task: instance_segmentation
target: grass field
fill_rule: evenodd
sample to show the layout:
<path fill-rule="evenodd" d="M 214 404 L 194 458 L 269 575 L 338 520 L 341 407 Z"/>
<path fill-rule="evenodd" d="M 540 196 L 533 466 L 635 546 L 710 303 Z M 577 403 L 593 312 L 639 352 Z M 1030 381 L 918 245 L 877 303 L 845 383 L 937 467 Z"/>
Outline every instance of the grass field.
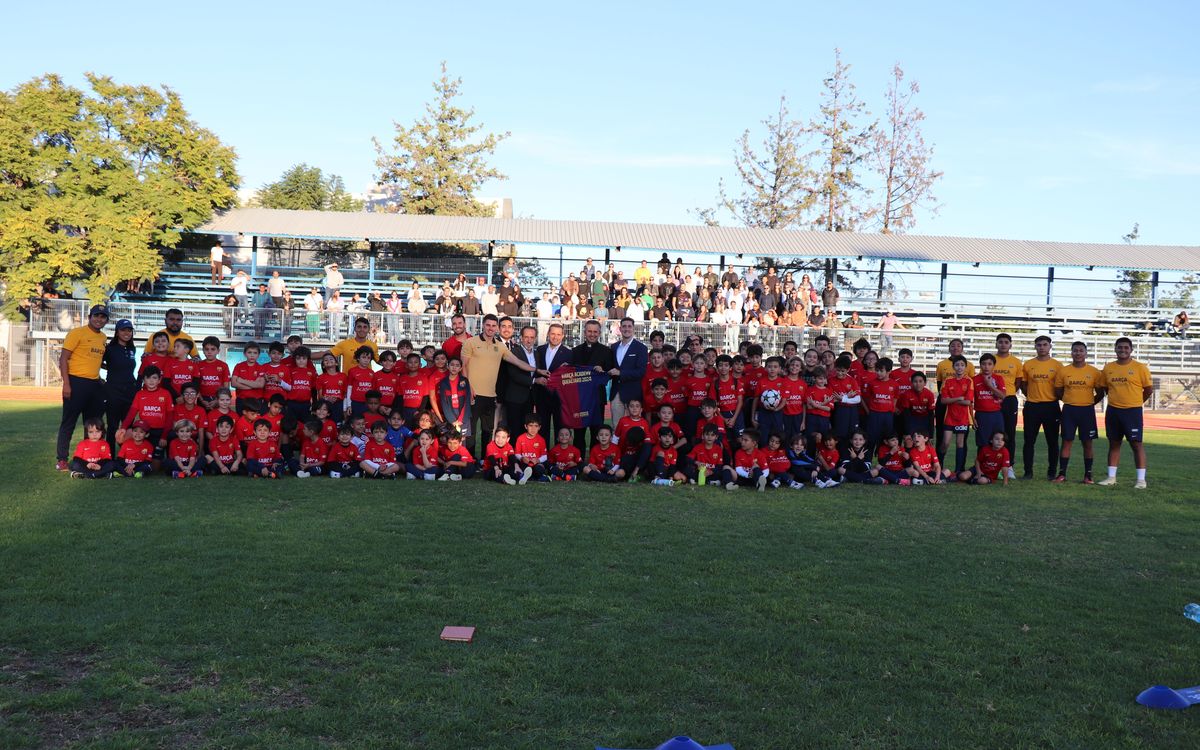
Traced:
<path fill-rule="evenodd" d="M 1152 433 L 1150 490 L 1134 495 L 1130 465 L 1117 489 L 1021 481 L 1009 487 L 877 488 L 728 493 L 717 489 L 546 485 L 517 489 L 486 484 L 299 480 L 72 481 L 52 470 L 53 406 L 0 403 L 0 747 L 576 748 L 651 747 L 678 732 L 740 748 L 1195 747 L 1200 731 L 1198 712 L 1153 712 L 1134 704 L 1135 694 L 1154 682 L 1183 687 L 1200 683 L 1200 627 L 1180 616 L 1185 602 L 1200 599 L 1200 504 L 1194 491 L 1200 432 Z M 437 635 L 447 623 L 479 628 L 472 644 L 441 643 Z"/>

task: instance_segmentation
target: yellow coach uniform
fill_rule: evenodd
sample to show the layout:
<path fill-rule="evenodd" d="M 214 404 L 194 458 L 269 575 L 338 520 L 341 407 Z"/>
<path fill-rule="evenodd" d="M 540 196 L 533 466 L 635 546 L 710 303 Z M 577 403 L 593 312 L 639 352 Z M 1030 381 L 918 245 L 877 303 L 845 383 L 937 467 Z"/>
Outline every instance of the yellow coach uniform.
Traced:
<path fill-rule="evenodd" d="M 1056 378 L 1063 365 L 1051 356 L 1042 361 L 1036 358 L 1024 361 L 1022 368 L 1026 399 L 1022 412 L 1023 422 L 1023 460 L 1025 477 L 1031 477 L 1037 437 L 1040 431 L 1045 430 L 1049 466 L 1047 472 L 1048 478 L 1053 479 L 1056 475 L 1059 450 L 1059 431 L 1061 420 L 1061 413 L 1055 391 Z"/>
<path fill-rule="evenodd" d="M 1105 416 L 1106 435 L 1110 441 L 1124 438 L 1132 442 L 1142 442 L 1143 405 L 1145 400 L 1145 390 L 1153 387 L 1150 371 L 1145 364 L 1131 358 L 1127 363 L 1115 361 L 1105 364 L 1102 374 L 1108 389 L 1108 406 Z"/>
<path fill-rule="evenodd" d="M 1072 365 L 1063 366 L 1055 375 L 1055 388 L 1062 391 L 1062 440 L 1073 441 L 1077 431 L 1081 440 L 1090 441 L 1097 438 L 1097 428 L 1095 414 L 1095 406 L 1098 389 L 1102 393 L 1104 386 L 1104 376 L 1100 370 L 1089 364 L 1079 367 Z"/>
<path fill-rule="evenodd" d="M 948 357 L 937 364 L 935 375 L 939 388 L 944 381 L 954 376 L 953 364 Z M 975 366 L 968 359 L 966 377 L 973 378 L 976 373 Z"/>
<path fill-rule="evenodd" d="M 1005 397 L 1015 397 L 1017 393 L 1017 380 L 1023 378 L 1023 362 L 1017 357 L 1010 354 L 1003 357 L 996 355 L 996 363 L 993 372 L 1003 377 L 1005 385 Z"/>

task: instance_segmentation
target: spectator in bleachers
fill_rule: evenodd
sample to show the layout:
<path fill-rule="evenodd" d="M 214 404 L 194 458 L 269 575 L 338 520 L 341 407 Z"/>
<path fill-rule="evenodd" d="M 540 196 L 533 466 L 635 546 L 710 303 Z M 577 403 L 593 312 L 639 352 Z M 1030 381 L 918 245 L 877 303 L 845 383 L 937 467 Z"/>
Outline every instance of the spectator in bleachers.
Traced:
<path fill-rule="evenodd" d="M 1182 338 L 1187 338 L 1187 331 L 1190 326 L 1190 319 L 1186 310 L 1182 310 L 1173 319 L 1174 334 Z"/>
<path fill-rule="evenodd" d="M 259 288 L 254 294 L 250 303 L 253 309 L 252 313 L 254 323 L 255 339 L 261 339 L 265 328 L 265 322 L 269 314 L 266 310 L 274 307 L 266 284 L 260 284 Z"/>
<path fill-rule="evenodd" d="M 479 317 L 482 313 L 481 303 L 477 296 L 474 288 L 468 289 L 465 297 L 461 300 L 460 307 L 460 312 L 464 315 L 474 317 Z"/>
<path fill-rule="evenodd" d="M 893 331 L 898 328 L 905 329 L 904 325 L 900 323 L 893 311 L 889 310 L 880 319 L 874 328 L 881 330 L 881 350 L 885 353 L 889 352 L 893 346 Z"/>
<path fill-rule="evenodd" d="M 323 292 L 327 306 L 329 301 L 335 293 L 340 291 L 344 284 L 344 278 L 339 269 L 339 265 L 335 262 L 324 266 L 325 275 L 323 281 Z"/>
<path fill-rule="evenodd" d="M 796 298 L 802 311 L 805 320 L 811 312 L 811 306 L 815 301 L 816 294 L 808 274 L 803 274 L 800 283 L 796 288 Z"/>
<path fill-rule="evenodd" d="M 287 289 L 285 280 L 283 279 L 278 270 L 275 270 L 268 281 L 267 286 L 268 292 L 274 307 L 278 308 L 282 308 L 282 304 L 284 293 Z"/>
<path fill-rule="evenodd" d="M 210 251 L 211 279 L 211 284 L 222 284 L 224 280 L 224 253 L 222 247 L 219 242 L 214 244 Z"/>
<path fill-rule="evenodd" d="M 313 288 L 310 292 L 304 299 L 303 303 L 306 314 L 306 330 L 309 337 L 316 336 L 319 328 L 320 316 L 324 306 L 324 300 L 320 292 L 317 288 Z"/>
<path fill-rule="evenodd" d="M 329 331 L 329 337 L 336 340 L 339 336 L 340 326 L 340 322 L 345 309 L 345 302 L 341 297 L 340 291 L 336 291 L 325 301 L 325 311 L 327 316 Z"/>
<path fill-rule="evenodd" d="M 245 308 L 249 306 L 249 286 L 250 280 L 247 274 L 243 270 L 239 270 L 231 280 L 230 285 L 232 292 L 240 307 Z"/>
<path fill-rule="evenodd" d="M 483 315 L 498 315 L 499 300 L 499 295 L 494 286 L 489 285 L 486 292 L 481 298 L 480 302 Z"/>
<path fill-rule="evenodd" d="M 643 289 L 650 284 L 653 274 L 646 260 L 642 260 L 639 268 L 634 271 L 634 279 L 637 290 Z"/>
<path fill-rule="evenodd" d="M 588 257 L 584 265 L 581 270 L 579 275 L 582 280 L 590 282 L 596 277 L 596 270 L 592 258 Z"/>
<path fill-rule="evenodd" d="M 824 326 L 826 319 L 821 307 L 818 305 L 813 305 L 812 310 L 807 319 L 807 324 L 809 327 L 820 328 Z"/>
<path fill-rule="evenodd" d="M 865 329 L 864 321 L 860 318 L 858 311 L 853 311 L 848 319 L 844 323 L 844 327 L 848 329 Z"/>
<path fill-rule="evenodd" d="M 835 288 L 832 280 L 827 280 L 824 288 L 821 293 L 821 298 L 822 304 L 825 310 L 831 312 L 836 310 L 840 297 L 839 291 Z"/>
<path fill-rule="evenodd" d="M 464 273 L 459 273 L 452 287 L 454 296 L 459 299 L 464 298 L 470 285 Z"/>
<path fill-rule="evenodd" d="M 280 337 L 286 339 L 290 334 L 292 317 L 294 312 L 295 304 L 290 290 L 285 289 L 279 305 L 280 327 Z"/>

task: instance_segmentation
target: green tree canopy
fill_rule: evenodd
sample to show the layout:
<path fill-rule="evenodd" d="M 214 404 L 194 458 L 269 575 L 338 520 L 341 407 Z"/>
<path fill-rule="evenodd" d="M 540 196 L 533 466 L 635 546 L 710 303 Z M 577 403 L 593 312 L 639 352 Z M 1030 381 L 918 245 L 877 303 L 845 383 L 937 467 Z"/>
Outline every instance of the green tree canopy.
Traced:
<path fill-rule="evenodd" d="M 123 279 L 154 279 L 161 267 L 160 249 L 174 247 L 183 231 L 209 220 L 213 211 L 234 205 L 238 180 L 233 149 L 190 119 L 177 94 L 169 89 L 115 84 L 110 78 L 89 74 L 90 94 L 65 84 L 59 76 L 46 74 L 0 94 L 0 280 L 4 285 L 6 310 L 33 294 L 39 283 L 84 283 L 91 298 L 100 301 Z"/>
<path fill-rule="evenodd" d="M 426 105 L 426 115 L 407 127 L 395 122 L 394 152 L 390 152 L 376 139 L 378 181 L 390 195 L 393 210 L 404 213 L 470 216 L 488 216 L 492 209 L 476 200 L 476 191 L 488 180 L 504 180 L 506 176 L 487 164 L 487 157 L 493 154 L 498 143 L 510 135 L 489 133 L 475 139 L 484 125 L 472 123 L 475 109 L 463 109 L 455 102 L 460 94 L 461 78 L 450 78 L 443 62 L 441 78 L 432 85 L 437 95 L 434 101 Z"/>
<path fill-rule="evenodd" d="M 324 176 L 321 169 L 302 163 L 289 168 L 278 181 L 263 186 L 250 203 L 266 208 L 302 210 L 345 211 L 362 211 L 363 203 L 346 192 L 342 178 L 337 175 Z"/>

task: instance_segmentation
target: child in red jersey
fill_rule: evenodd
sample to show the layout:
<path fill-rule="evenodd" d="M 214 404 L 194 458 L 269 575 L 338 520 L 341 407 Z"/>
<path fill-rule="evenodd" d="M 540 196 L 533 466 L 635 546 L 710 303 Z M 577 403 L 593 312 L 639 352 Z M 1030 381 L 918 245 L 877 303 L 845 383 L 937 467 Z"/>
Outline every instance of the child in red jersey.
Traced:
<path fill-rule="evenodd" d="M 909 454 L 902 446 L 899 439 L 896 435 L 888 435 L 883 440 L 877 452 L 877 475 L 884 479 L 886 483 L 906 486 L 912 483 L 906 470 L 909 458 Z"/>
<path fill-rule="evenodd" d="M 199 390 L 200 402 L 205 409 L 210 411 L 216 408 L 219 390 L 230 388 L 231 374 L 228 365 L 219 358 L 221 343 L 217 336 L 207 336 L 202 343 L 202 350 L 205 357 L 197 365 L 200 386 Z"/>
<path fill-rule="evenodd" d="M 347 424 L 340 427 L 338 431 L 337 440 L 330 448 L 326 458 L 325 473 L 332 479 L 346 478 L 359 476 L 361 472 L 359 448 L 353 443 L 353 428 Z"/>
<path fill-rule="evenodd" d="M 236 422 L 234 432 L 240 443 L 244 456 L 248 442 L 254 439 L 254 424 L 260 417 L 265 408 L 259 400 L 249 400 L 242 405 L 242 413 Z"/>
<path fill-rule="evenodd" d="M 1001 481 L 1006 487 L 1008 483 L 1008 474 L 1006 470 L 1011 466 L 1011 460 L 1009 452 L 1005 445 L 1006 437 L 1003 430 L 996 430 L 991 435 L 989 444 L 978 449 L 974 466 L 958 475 L 960 481 L 976 484 L 986 484 Z"/>
<path fill-rule="evenodd" d="M 382 420 L 374 424 L 371 429 L 372 439 L 366 444 L 360 466 L 364 476 L 370 478 L 383 478 L 394 479 L 401 469 L 401 465 L 397 462 L 395 450 L 391 443 L 387 441 L 387 426 Z"/>
<path fill-rule="evenodd" d="M 875 362 L 875 378 L 864 387 L 863 394 L 867 408 L 866 428 L 867 450 L 872 453 L 885 436 L 895 433 L 895 412 L 897 407 L 898 383 L 892 379 L 890 374 L 893 368 L 893 362 L 885 357 Z"/>
<path fill-rule="evenodd" d="M 143 422 L 137 421 L 130 426 L 127 431 L 129 435 L 128 439 L 118 438 L 122 443 L 117 456 L 117 465 L 119 474 L 126 477 L 141 478 L 148 475 L 154 471 L 154 459 L 155 448 L 154 444 L 147 440 L 148 428 Z"/>
<path fill-rule="evenodd" d="M 427 480 L 437 480 L 441 473 L 441 466 L 438 442 L 433 430 L 429 429 L 420 431 L 411 452 L 410 460 L 407 465 L 406 475 L 408 479 Z"/>
<path fill-rule="evenodd" d="M 779 433 L 772 433 L 767 440 L 767 446 L 763 453 L 770 486 L 779 488 L 785 485 L 792 489 L 802 489 L 803 484 L 796 480 L 791 472 L 791 462 L 783 446 L 783 436 Z M 799 435 L 803 433 L 794 433 Z"/>
<path fill-rule="evenodd" d="M 271 425 L 270 438 L 280 445 L 281 455 L 285 459 L 290 456 L 291 450 L 289 444 L 289 433 L 294 431 L 294 425 L 286 425 L 284 413 L 285 399 L 282 394 L 274 394 L 268 402 L 266 412 L 259 417 L 268 421 Z"/>
<path fill-rule="evenodd" d="M 711 484 L 718 487 L 733 481 L 733 472 L 727 470 L 727 465 L 731 459 L 727 460 L 725 447 L 718 442 L 720 434 L 717 424 L 709 424 L 703 428 L 700 438 L 683 461 L 683 474 L 691 484 Z"/>
<path fill-rule="evenodd" d="M 648 364 L 642 380 L 642 386 L 641 390 L 644 395 L 650 394 L 653 382 L 659 379 L 665 380 L 670 376 L 665 364 L 666 361 L 664 353 L 660 350 L 650 350 L 648 357 Z"/>
<path fill-rule="evenodd" d="M 352 416 L 362 415 L 366 410 L 366 394 L 374 389 L 375 378 L 372 363 L 374 356 L 374 350 L 369 346 L 359 346 L 355 353 L 356 364 L 346 373 L 347 379 L 344 407 L 348 409 L 348 413 Z"/>
<path fill-rule="evenodd" d="M 742 371 L 737 373 L 738 357 L 734 361 L 734 375 L 742 381 L 745 387 L 744 396 L 743 415 L 748 417 L 752 414 L 754 403 L 759 394 L 759 381 L 766 376 L 766 370 L 763 364 L 764 351 L 762 345 L 752 344 L 747 347 L 745 357 L 742 361 Z"/>
<path fill-rule="evenodd" d="M 183 387 L 180 399 L 173 410 L 172 419 L 175 423 L 181 420 L 189 420 L 193 425 L 195 430 L 193 435 L 198 447 L 198 456 L 204 456 L 205 434 L 204 429 L 209 421 L 207 412 L 199 404 L 199 388 L 196 382 L 190 382 Z M 168 443 L 176 437 L 173 430 L 167 435 Z"/>
<path fill-rule="evenodd" d="M 596 432 L 596 441 L 590 449 L 588 460 L 582 471 L 582 477 L 586 480 L 614 483 L 624 479 L 626 475 L 620 464 L 620 448 L 612 443 L 612 427 L 603 424 Z"/>
<path fill-rule="evenodd" d="M 684 450 L 688 442 L 681 427 L 674 421 L 675 411 L 673 407 L 669 404 L 663 404 L 659 409 L 659 419 L 655 425 L 671 429 L 675 436 L 675 441 L 673 447 L 677 450 Z"/>
<path fill-rule="evenodd" d="M 346 389 L 347 379 L 346 374 L 341 372 L 337 359 L 334 355 L 327 353 L 321 359 L 322 374 L 317 377 L 316 384 L 317 398 L 328 403 L 330 410 L 330 418 L 336 423 L 341 424 L 344 413 L 343 405 Z"/>
<path fill-rule="evenodd" d="M 265 382 L 263 389 L 264 397 L 269 400 L 273 396 L 277 394 L 285 396 L 291 389 L 290 376 L 291 367 L 283 363 L 286 350 L 285 346 L 279 341 L 269 343 L 268 350 L 269 361 L 260 366 L 260 371 Z"/>
<path fill-rule="evenodd" d="M 573 444 L 573 435 L 571 430 L 567 428 L 559 428 L 557 436 L 557 443 L 549 452 L 550 476 L 553 481 L 573 481 L 577 478 L 580 467 L 581 459 L 580 451 Z M 627 409 L 637 402 L 640 414 L 640 402 L 634 399 L 627 403 Z"/>
<path fill-rule="evenodd" d="M 899 366 L 891 371 L 889 378 L 896 382 L 897 392 L 896 396 L 897 408 L 895 430 L 897 435 L 909 434 L 904 419 L 903 403 L 906 396 L 912 389 L 912 375 L 916 372 L 911 366 L 913 355 L 912 349 L 902 348 L 896 353 Z"/>
<path fill-rule="evenodd" d="M 248 441 L 245 452 L 248 474 L 253 478 L 268 478 L 275 479 L 280 477 L 283 471 L 283 462 L 279 444 L 271 438 L 271 424 L 267 419 L 259 418 L 253 423 L 254 433 L 253 439 Z"/>
<path fill-rule="evenodd" d="M 316 391 L 316 377 L 310 365 L 310 350 L 306 347 L 300 346 L 291 354 L 291 364 L 282 363 L 287 369 L 285 377 L 290 386 L 286 394 L 286 414 L 300 424 L 310 415 Z"/>
<path fill-rule="evenodd" d="M 100 419 L 86 419 L 84 425 L 85 439 L 81 440 L 77 446 L 69 466 L 72 478 L 98 479 L 111 477 L 114 469 L 114 464 L 112 460 L 111 448 L 105 438 L 104 426 Z"/>
<path fill-rule="evenodd" d="M 236 407 L 239 414 L 243 412 L 243 402 L 262 399 L 266 381 L 262 374 L 258 360 L 261 352 L 260 346 L 256 343 L 250 342 L 245 345 L 243 350 L 244 360 L 233 367 L 231 381 L 236 394 Z"/>
<path fill-rule="evenodd" d="M 727 421 L 718 413 L 717 402 L 713 399 L 706 399 L 700 406 L 700 418 L 697 422 L 695 431 L 688 445 L 700 444 L 703 432 L 709 425 L 716 426 L 718 433 L 718 444 L 723 447 L 727 446 L 726 435 Z"/>
<path fill-rule="evenodd" d="M 744 384 L 741 379 L 733 375 L 733 358 L 727 355 L 721 355 L 716 358 L 715 368 L 717 373 L 717 377 L 714 383 L 714 399 L 719 414 L 724 421 L 725 430 L 739 432 L 743 426 L 742 419 Z"/>
<path fill-rule="evenodd" d="M 518 484 L 524 484 L 532 478 L 540 482 L 550 482 L 547 465 L 548 453 L 545 440 L 540 434 L 541 426 L 541 419 L 535 414 L 529 414 L 525 420 L 525 432 L 516 439 L 515 449 L 521 474 L 518 480 Z"/>
<path fill-rule="evenodd" d="M 154 447 L 153 461 L 156 470 L 166 445 L 165 430 L 171 424 L 174 407 L 173 400 L 170 394 L 160 386 L 162 380 L 161 373 L 156 366 L 151 365 L 143 373 L 143 388 L 137 392 L 122 424 L 123 429 L 118 430 L 116 437 L 118 442 L 125 442 L 125 431 L 135 422 L 141 422 L 147 431 L 150 442 Z"/>
<path fill-rule="evenodd" d="M 771 356 L 766 361 L 766 375 L 758 379 L 756 395 L 751 408 L 751 422 L 758 430 L 760 435 L 767 435 L 773 432 L 782 432 L 784 428 L 783 410 L 785 405 L 783 394 L 785 381 L 781 374 L 783 362 L 781 357 Z M 779 395 L 770 405 L 763 397 L 771 391 Z"/>
<path fill-rule="evenodd" d="M 173 478 L 203 477 L 203 471 L 198 469 L 201 454 L 198 444 L 193 438 L 197 430 L 196 425 L 189 419 L 179 419 L 173 426 L 173 431 L 175 438 L 170 441 L 167 456 L 169 469 Z"/>
<path fill-rule="evenodd" d="M 657 421 L 659 409 L 662 405 L 669 403 L 668 392 L 669 385 L 666 379 L 659 378 L 654 380 L 648 393 L 644 397 L 643 410 L 648 416 L 651 424 Z"/>
<path fill-rule="evenodd" d="M 244 468 L 244 457 L 240 442 L 234 432 L 234 420 L 232 416 L 226 414 L 218 417 L 213 424 L 213 433 L 207 444 L 207 471 L 210 476 L 233 475 L 240 473 Z"/>
<path fill-rule="evenodd" d="M 382 395 L 378 390 L 372 389 L 365 394 L 365 409 L 361 415 L 364 421 L 367 430 L 372 431 L 375 424 L 380 423 L 386 424 L 386 419 L 385 415 L 381 413 L 382 405 Z"/>
<path fill-rule="evenodd" d="M 744 431 L 740 438 L 740 449 L 735 453 L 733 463 L 729 468 L 734 472 L 734 481 L 726 485 L 726 490 L 736 490 L 740 486 L 753 486 L 760 492 L 765 491 L 768 480 L 765 457 L 759 449 L 760 437 L 758 430 L 752 428 Z"/>
<path fill-rule="evenodd" d="M 469 479 L 475 475 L 477 468 L 477 464 L 463 443 L 463 435 L 456 431 L 449 433 L 446 437 L 446 443 L 440 452 L 440 457 L 445 473 L 438 479 L 452 481 L 459 481 L 465 479 Z"/>
<path fill-rule="evenodd" d="M 788 436 L 799 434 L 803 434 L 806 428 L 805 413 L 808 385 L 803 376 L 804 361 L 799 357 L 792 357 L 786 364 L 786 372 L 783 378 L 783 384 L 780 389 L 783 402 L 782 414 L 783 424 L 782 434 Z"/>
<path fill-rule="evenodd" d="M 667 426 L 659 426 L 657 430 L 658 442 L 654 446 L 651 452 L 650 463 L 650 473 L 652 480 L 652 484 L 659 485 L 671 486 L 677 481 L 686 481 L 686 477 L 678 468 L 678 451 L 674 448 L 675 436 L 673 431 Z"/>
<path fill-rule="evenodd" d="M 986 353 L 979 358 L 980 370 L 972 379 L 974 424 L 976 431 L 977 450 L 989 444 L 993 434 L 998 430 L 1002 431 L 1006 428 L 1001 407 L 1006 396 L 1006 384 L 1003 376 L 995 372 L 996 360 L 994 354 Z"/>
<path fill-rule="evenodd" d="M 817 365 L 812 372 L 814 383 L 808 390 L 806 397 L 805 435 L 807 441 L 817 448 L 825 436 L 832 434 L 831 415 L 836 396 L 828 384 L 826 368 Z"/>
<path fill-rule="evenodd" d="M 926 387 L 927 378 L 922 372 L 913 372 L 910 378 L 911 388 L 901 396 L 898 405 L 903 416 L 904 435 L 911 435 L 915 432 L 919 431 L 929 435 L 933 432 L 932 420 L 936 405 L 936 395 Z"/>
<path fill-rule="evenodd" d="M 329 449 L 322 437 L 323 425 L 320 419 L 313 417 L 303 424 L 299 452 L 288 462 L 288 469 L 298 478 L 308 478 L 315 475 L 319 476 L 324 473 L 324 466 L 327 460 Z"/>
<path fill-rule="evenodd" d="M 832 424 L 833 433 L 841 443 L 847 442 L 851 433 L 859 427 L 859 408 L 862 401 L 860 383 L 848 373 L 852 362 L 848 356 L 842 355 L 835 360 L 835 377 L 829 379 L 828 384 L 835 396 Z"/>
<path fill-rule="evenodd" d="M 697 434 L 697 423 L 701 416 L 700 408 L 705 401 L 713 399 L 715 395 L 713 388 L 713 378 L 708 372 L 707 360 L 703 357 L 696 357 L 692 363 L 691 372 L 682 378 L 686 399 L 686 408 L 681 417 L 681 425 L 690 440 L 694 440 Z"/>
<path fill-rule="evenodd" d="M 493 433 L 493 440 L 486 446 L 483 464 L 484 477 L 488 480 L 515 485 L 517 481 L 516 476 L 520 473 L 513 445 L 509 441 L 509 434 L 507 428 L 499 425 Z"/>
<path fill-rule="evenodd" d="M 192 342 L 184 338 L 179 338 L 175 343 L 173 350 L 173 358 L 167 362 L 164 371 L 164 386 L 170 391 L 177 402 L 181 399 L 183 387 L 189 384 L 198 383 L 199 377 L 198 364 L 190 358 Z"/>
<path fill-rule="evenodd" d="M 380 405 L 379 412 L 387 417 L 396 405 L 396 401 L 400 393 L 401 374 L 395 368 L 397 363 L 395 353 L 390 351 L 385 351 L 379 354 L 380 371 L 375 372 L 375 385 L 374 389 L 380 393 Z"/>
<path fill-rule="evenodd" d="M 966 444 L 967 438 L 973 419 L 972 408 L 974 399 L 972 379 L 967 376 L 967 361 L 962 355 L 954 355 L 949 357 L 954 369 L 954 375 L 943 382 L 939 397 L 939 403 L 945 405 L 946 409 L 943 425 L 943 432 L 939 459 L 945 459 L 952 441 L 955 446 L 955 475 L 964 471 L 967 451 Z"/>
<path fill-rule="evenodd" d="M 142 380 L 147 369 L 152 366 L 157 367 L 161 373 L 165 374 L 172 357 L 172 352 L 170 346 L 170 338 L 164 330 L 154 334 L 151 340 L 151 350 L 142 356 L 137 377 Z"/>
<path fill-rule="evenodd" d="M 649 463 L 654 441 L 647 439 L 652 433 L 650 424 L 643 415 L 643 406 L 641 400 L 635 398 L 626 403 L 627 413 L 618 421 L 612 440 L 613 444 L 619 446 L 621 467 L 630 482 L 638 481 Z"/>
<path fill-rule="evenodd" d="M 407 356 L 406 363 L 407 372 L 398 379 L 398 395 L 399 405 L 405 418 L 406 422 L 411 422 L 419 411 L 423 408 L 427 399 L 431 397 L 433 390 L 432 378 L 422 369 L 420 355 L 413 353 Z"/>
<path fill-rule="evenodd" d="M 909 465 L 906 470 L 911 478 L 913 484 L 941 484 L 947 475 L 943 471 L 935 449 L 929 444 L 927 435 L 920 431 L 913 433 L 914 446 L 909 452 Z"/>
<path fill-rule="evenodd" d="M 836 436 L 829 434 L 823 436 L 822 446 L 817 452 L 816 458 L 819 469 L 815 483 L 817 487 L 824 489 L 838 486 L 841 475 L 838 469 L 841 459 L 841 454 Z"/>
<path fill-rule="evenodd" d="M 674 408 L 676 414 L 682 414 L 687 409 L 687 390 L 683 375 L 686 366 L 680 359 L 672 359 L 667 364 L 668 371 L 666 401 Z"/>

